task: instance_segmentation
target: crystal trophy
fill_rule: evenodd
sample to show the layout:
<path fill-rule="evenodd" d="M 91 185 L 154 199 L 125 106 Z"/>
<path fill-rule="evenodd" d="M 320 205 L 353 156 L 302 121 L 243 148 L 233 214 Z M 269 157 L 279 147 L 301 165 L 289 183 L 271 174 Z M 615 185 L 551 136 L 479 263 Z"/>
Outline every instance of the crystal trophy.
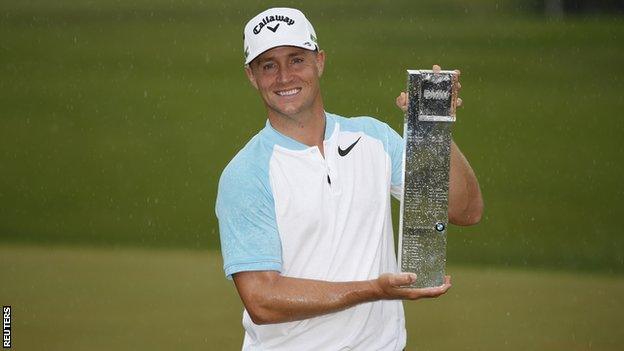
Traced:
<path fill-rule="evenodd" d="M 417 280 L 409 287 L 418 288 L 441 286 L 444 281 L 446 258 L 446 236 L 448 221 L 448 197 L 451 141 L 451 127 L 455 119 L 457 92 L 455 83 L 459 76 L 453 71 L 408 70 L 408 107 L 405 115 L 404 134 L 405 149 L 403 166 L 404 184 L 401 203 L 398 257 L 401 271 L 417 273 Z"/>

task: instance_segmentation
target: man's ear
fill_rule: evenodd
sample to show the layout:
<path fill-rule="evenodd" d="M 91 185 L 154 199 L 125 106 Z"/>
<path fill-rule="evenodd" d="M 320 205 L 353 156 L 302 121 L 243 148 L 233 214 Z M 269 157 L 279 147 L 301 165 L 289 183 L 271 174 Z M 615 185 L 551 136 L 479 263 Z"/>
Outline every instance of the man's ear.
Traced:
<path fill-rule="evenodd" d="M 316 62 L 318 74 L 319 79 L 322 76 L 324 68 L 325 60 L 325 53 L 323 50 L 319 50 L 319 51 L 316 55 Z"/>
<path fill-rule="evenodd" d="M 254 88 L 258 89 L 258 85 L 257 84 L 256 79 L 250 66 L 248 65 L 246 65 L 244 69 L 247 76 L 247 77 Z"/>

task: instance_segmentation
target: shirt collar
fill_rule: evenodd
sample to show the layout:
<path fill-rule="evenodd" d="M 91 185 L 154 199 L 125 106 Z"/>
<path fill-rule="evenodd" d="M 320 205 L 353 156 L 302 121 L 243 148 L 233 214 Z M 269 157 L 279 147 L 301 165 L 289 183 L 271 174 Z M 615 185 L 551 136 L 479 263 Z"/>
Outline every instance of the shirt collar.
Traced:
<path fill-rule="evenodd" d="M 311 147 L 296 140 L 281 133 L 274 128 L 273 128 L 268 119 L 266 120 L 265 128 L 260 132 L 266 137 L 270 139 L 273 143 L 292 150 L 305 150 Z M 334 131 L 336 124 L 335 116 L 332 114 L 325 111 L 325 119 L 326 121 L 324 139 L 325 141 L 329 139 L 332 135 Z"/>

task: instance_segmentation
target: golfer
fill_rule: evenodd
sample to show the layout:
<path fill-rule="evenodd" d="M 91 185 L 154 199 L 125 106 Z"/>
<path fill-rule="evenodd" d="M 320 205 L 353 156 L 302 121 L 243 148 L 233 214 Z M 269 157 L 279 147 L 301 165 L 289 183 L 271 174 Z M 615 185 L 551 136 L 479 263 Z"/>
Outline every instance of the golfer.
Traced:
<path fill-rule="evenodd" d="M 421 289 L 402 288 L 418 279 L 414 274 L 398 273 L 394 250 L 390 195 L 401 198 L 402 181 L 403 139 L 386 124 L 370 117 L 345 118 L 325 110 L 319 83 L 324 70 L 326 55 L 319 47 L 314 29 L 302 12 L 288 8 L 271 8 L 252 18 L 244 28 L 245 73 L 266 107 L 266 125 L 238 153 L 225 168 L 220 178 L 216 208 L 219 224 L 225 275 L 233 281 L 244 305 L 243 324 L 245 331 L 243 350 L 403 350 L 407 342 L 402 301 L 441 296 L 451 287 L 450 276 L 440 287 Z M 477 180 L 467 160 L 453 142 L 451 152 L 449 203 L 449 221 L 460 226 L 478 223 L 482 212 L 482 201 Z M 405 109 L 407 96 L 403 92 L 396 101 L 400 108 Z"/>

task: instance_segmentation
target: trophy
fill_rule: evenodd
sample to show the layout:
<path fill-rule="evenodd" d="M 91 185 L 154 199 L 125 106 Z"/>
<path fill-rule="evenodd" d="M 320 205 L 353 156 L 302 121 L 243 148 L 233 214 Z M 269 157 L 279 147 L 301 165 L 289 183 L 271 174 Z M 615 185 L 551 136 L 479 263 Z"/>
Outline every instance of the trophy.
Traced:
<path fill-rule="evenodd" d="M 404 183 L 401 203 L 398 257 L 401 271 L 417 273 L 417 280 L 409 287 L 418 288 L 441 286 L 444 281 L 446 257 L 446 234 L 448 222 L 448 198 L 451 138 L 451 126 L 455 119 L 457 92 L 455 83 L 458 79 L 457 73 L 452 71 L 408 70 L 408 107 L 405 115 L 404 134 L 405 149 L 403 167 Z"/>

